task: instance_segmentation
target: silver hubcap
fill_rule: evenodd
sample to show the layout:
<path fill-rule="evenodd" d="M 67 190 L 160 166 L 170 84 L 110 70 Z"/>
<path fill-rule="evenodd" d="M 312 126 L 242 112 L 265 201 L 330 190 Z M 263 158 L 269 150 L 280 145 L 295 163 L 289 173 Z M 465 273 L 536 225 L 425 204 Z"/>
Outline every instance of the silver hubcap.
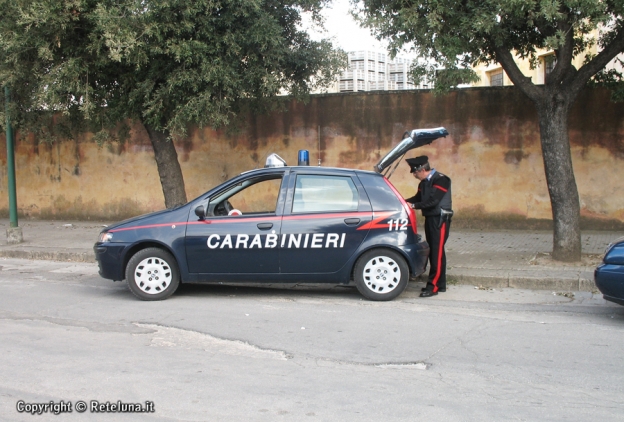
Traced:
<path fill-rule="evenodd" d="M 401 278 L 401 271 L 396 261 L 386 256 L 377 256 L 368 261 L 364 267 L 363 276 L 367 288 L 376 293 L 387 293 L 395 289 Z"/>
<path fill-rule="evenodd" d="M 137 286 L 144 292 L 148 294 L 158 294 L 164 291 L 170 284 L 172 280 L 172 272 L 168 263 L 160 258 L 154 257 L 150 257 L 141 261 L 135 270 L 134 279 Z"/>

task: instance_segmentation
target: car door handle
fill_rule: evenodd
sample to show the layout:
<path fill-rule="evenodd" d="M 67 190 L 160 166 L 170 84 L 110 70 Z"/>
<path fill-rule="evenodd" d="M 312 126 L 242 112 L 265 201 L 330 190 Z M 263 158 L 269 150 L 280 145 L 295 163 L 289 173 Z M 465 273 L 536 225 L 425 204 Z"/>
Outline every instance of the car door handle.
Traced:
<path fill-rule="evenodd" d="M 348 225 L 356 225 L 360 223 L 360 219 L 358 218 L 348 218 L 343 221 Z"/>
<path fill-rule="evenodd" d="M 267 230 L 272 228 L 273 227 L 273 223 L 258 223 L 257 225 L 258 229 L 263 230 Z"/>

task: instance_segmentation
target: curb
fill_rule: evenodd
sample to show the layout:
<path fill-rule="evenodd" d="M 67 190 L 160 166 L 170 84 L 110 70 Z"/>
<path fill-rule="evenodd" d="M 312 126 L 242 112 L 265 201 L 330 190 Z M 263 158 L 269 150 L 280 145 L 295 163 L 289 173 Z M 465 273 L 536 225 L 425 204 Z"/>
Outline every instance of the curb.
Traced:
<path fill-rule="evenodd" d="M 0 257 L 7 258 L 13 258 L 35 260 L 69 261 L 70 262 L 88 262 L 92 263 L 96 262 L 94 253 L 84 252 L 68 252 L 62 251 L 58 252 L 42 251 L 16 250 L 0 250 Z"/>
<path fill-rule="evenodd" d="M 528 275 L 520 277 L 506 276 L 472 275 L 453 274 L 447 276 L 447 284 L 451 285 L 455 284 L 479 286 L 486 288 L 510 288 L 540 290 L 573 291 L 581 291 L 590 292 L 597 291 L 594 280 L 582 276 L 565 278 L 558 276 L 545 277 L 541 276 L 533 276 Z"/>

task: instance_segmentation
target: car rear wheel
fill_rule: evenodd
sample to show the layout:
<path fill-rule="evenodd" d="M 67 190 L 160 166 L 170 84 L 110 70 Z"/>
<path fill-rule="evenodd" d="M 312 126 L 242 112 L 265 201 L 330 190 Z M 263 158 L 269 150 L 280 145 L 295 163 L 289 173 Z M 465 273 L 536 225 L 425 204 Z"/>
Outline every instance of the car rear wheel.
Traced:
<path fill-rule="evenodd" d="M 374 249 L 364 253 L 357 261 L 354 270 L 354 276 L 357 289 L 362 295 L 368 299 L 378 301 L 384 301 L 391 300 L 400 295 L 407 286 L 409 277 L 409 269 L 403 257 L 398 253 L 388 249 Z"/>
<path fill-rule="evenodd" d="M 131 257 L 126 270 L 126 279 L 129 287 L 133 294 L 140 299 L 149 301 L 165 299 L 175 292 L 179 284 L 180 279 L 177 264 L 174 257 L 169 253 L 161 249 L 152 247 L 141 250 Z"/>

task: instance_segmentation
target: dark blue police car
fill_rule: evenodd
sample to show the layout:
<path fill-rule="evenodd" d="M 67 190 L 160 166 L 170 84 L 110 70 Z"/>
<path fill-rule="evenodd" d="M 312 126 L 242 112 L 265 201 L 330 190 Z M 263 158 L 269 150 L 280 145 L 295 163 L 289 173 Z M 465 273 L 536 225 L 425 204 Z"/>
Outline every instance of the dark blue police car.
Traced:
<path fill-rule="evenodd" d="M 594 273 L 594 279 L 597 287 L 603 295 L 604 299 L 623 305 L 624 305 L 624 238 L 619 238 L 608 246 L 602 264 L 597 267 Z"/>
<path fill-rule="evenodd" d="M 180 283 L 243 282 L 354 284 L 362 295 L 371 300 L 392 300 L 406 288 L 410 276 L 417 276 L 424 272 L 430 248 L 417 232 L 415 212 L 407 204 L 382 172 L 388 172 L 395 161 L 397 166 L 407 150 L 426 144 L 449 133 L 443 128 L 407 132 L 403 140 L 375 166 L 376 173 L 360 170 L 304 166 L 287 166 L 279 156 L 270 155 L 266 168 L 245 172 L 214 188 L 183 206 L 141 216 L 112 225 L 103 230 L 94 248 L 102 277 L 114 280 L 126 279 L 131 291 L 141 300 L 161 300 L 171 295 Z"/>

